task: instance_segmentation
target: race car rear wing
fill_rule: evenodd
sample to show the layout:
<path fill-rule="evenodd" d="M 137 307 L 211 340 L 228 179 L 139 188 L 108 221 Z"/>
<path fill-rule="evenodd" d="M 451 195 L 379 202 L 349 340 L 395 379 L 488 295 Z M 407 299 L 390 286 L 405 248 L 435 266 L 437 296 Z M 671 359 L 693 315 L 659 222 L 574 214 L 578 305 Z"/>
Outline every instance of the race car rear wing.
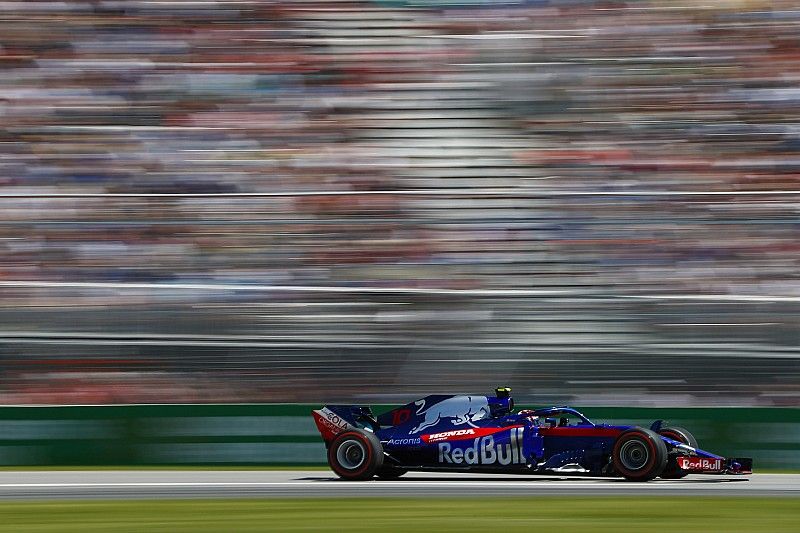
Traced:
<path fill-rule="evenodd" d="M 354 406 L 330 405 L 317 410 L 312 410 L 312 414 L 316 425 L 324 441 L 327 443 L 331 442 L 338 434 L 344 431 L 355 428 L 362 428 L 370 431 L 374 431 L 378 429 L 378 424 L 373 415 L 370 407 L 366 406 Z"/>

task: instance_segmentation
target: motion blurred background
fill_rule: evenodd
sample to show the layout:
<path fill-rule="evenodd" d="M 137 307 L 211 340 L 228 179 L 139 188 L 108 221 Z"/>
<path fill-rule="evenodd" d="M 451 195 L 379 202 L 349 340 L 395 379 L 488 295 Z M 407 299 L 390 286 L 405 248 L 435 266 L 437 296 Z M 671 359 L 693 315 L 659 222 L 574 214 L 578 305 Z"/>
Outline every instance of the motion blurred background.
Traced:
<path fill-rule="evenodd" d="M 487 392 L 508 384 L 523 403 L 620 406 L 800 406 L 800 233 L 800 12 L 795 1 L 724 0 L 360 1 L 0 1 L 0 404 L 55 404 L 394 401 L 432 392 Z"/>

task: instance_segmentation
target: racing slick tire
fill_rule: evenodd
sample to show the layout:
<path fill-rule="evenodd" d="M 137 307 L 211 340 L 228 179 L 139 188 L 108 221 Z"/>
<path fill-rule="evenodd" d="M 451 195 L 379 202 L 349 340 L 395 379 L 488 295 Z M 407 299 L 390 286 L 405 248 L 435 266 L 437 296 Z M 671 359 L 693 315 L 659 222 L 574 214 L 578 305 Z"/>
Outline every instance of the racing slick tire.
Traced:
<path fill-rule="evenodd" d="M 354 481 L 371 479 L 381 467 L 383 463 L 383 450 L 379 439 L 371 432 L 358 429 L 352 429 L 339 434 L 331 443 L 328 449 L 328 461 L 331 468 L 341 479 Z"/>
<path fill-rule="evenodd" d="M 666 445 L 659 435 L 650 430 L 642 428 L 632 428 L 621 433 L 616 439 L 612 452 L 612 461 L 615 471 L 630 481 L 649 481 L 660 475 L 666 467 L 668 456 Z"/>
<path fill-rule="evenodd" d="M 696 448 L 698 447 L 697 439 L 687 430 L 681 427 L 674 426 L 664 427 L 658 430 L 659 435 L 675 440 Z M 684 470 L 679 467 L 677 463 L 677 457 L 681 454 L 677 451 L 669 454 L 667 464 L 660 477 L 664 479 L 679 479 L 684 477 L 689 474 L 689 470 Z"/>
<path fill-rule="evenodd" d="M 396 479 L 400 477 L 408 472 L 408 470 L 401 468 L 384 464 L 381 468 L 378 469 L 375 475 L 380 479 L 387 480 Z"/>

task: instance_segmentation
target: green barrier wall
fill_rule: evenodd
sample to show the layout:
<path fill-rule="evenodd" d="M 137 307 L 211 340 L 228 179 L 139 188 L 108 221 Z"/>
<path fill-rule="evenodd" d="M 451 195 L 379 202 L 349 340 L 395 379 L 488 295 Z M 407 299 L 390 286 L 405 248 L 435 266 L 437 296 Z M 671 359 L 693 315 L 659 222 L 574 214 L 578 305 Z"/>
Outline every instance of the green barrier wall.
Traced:
<path fill-rule="evenodd" d="M 325 450 L 309 412 L 316 406 L 272 404 L 264 405 L 249 404 L 245 405 L 158 405 L 34 407 L 0 407 L 0 466 L 42 465 L 308 465 L 325 463 Z M 687 428 L 694 434 L 703 448 L 728 456 L 752 456 L 755 461 L 755 468 L 800 468 L 800 409 L 782 408 L 698 408 L 694 409 L 618 408 L 585 408 L 584 413 L 596 422 L 630 423 L 647 426 L 658 418 Z M 375 406 L 376 413 L 385 410 L 380 406 Z"/>

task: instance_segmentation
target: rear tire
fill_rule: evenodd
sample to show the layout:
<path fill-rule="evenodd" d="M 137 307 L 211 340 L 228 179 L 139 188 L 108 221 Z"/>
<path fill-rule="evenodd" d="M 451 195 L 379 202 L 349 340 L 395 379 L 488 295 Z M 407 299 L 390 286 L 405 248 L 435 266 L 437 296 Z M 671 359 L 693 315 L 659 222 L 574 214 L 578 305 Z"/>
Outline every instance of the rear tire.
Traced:
<path fill-rule="evenodd" d="M 371 479 L 383 464 L 383 450 L 379 440 L 373 433 L 363 430 L 355 429 L 341 433 L 332 441 L 328 451 L 328 461 L 331 468 L 341 479 L 354 481 Z"/>
<path fill-rule="evenodd" d="M 650 430 L 642 428 L 634 428 L 621 433 L 615 442 L 611 455 L 614 468 L 618 473 L 630 481 L 649 481 L 660 475 L 665 469 L 667 462 L 667 450 L 664 442 L 659 435 Z"/>
<path fill-rule="evenodd" d="M 694 436 L 687 430 L 681 427 L 675 426 L 662 428 L 657 432 L 663 436 L 688 445 L 697 448 L 698 444 Z M 663 473 L 659 476 L 664 479 L 679 479 L 684 477 L 689 474 L 689 470 L 684 470 L 679 467 L 677 463 L 677 457 L 682 453 L 675 451 L 669 454 L 667 465 Z"/>

